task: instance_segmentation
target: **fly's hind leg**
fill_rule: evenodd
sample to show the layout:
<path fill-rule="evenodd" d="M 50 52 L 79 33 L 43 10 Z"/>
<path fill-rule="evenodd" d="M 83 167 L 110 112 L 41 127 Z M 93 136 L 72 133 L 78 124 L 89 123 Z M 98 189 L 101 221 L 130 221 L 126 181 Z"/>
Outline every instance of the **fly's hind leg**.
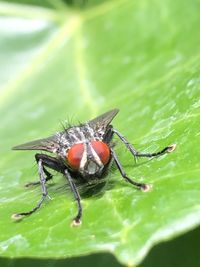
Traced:
<path fill-rule="evenodd" d="M 57 171 L 63 173 L 63 164 L 55 158 L 49 156 L 44 154 L 36 154 L 35 156 L 37 161 L 38 167 L 38 171 L 40 180 L 39 183 L 41 184 L 42 196 L 38 203 L 37 204 L 34 208 L 27 212 L 22 212 L 14 214 L 12 216 L 13 219 L 18 220 L 22 219 L 25 215 L 26 216 L 30 215 L 39 209 L 47 196 L 48 196 L 48 190 L 47 192 L 46 182 L 48 177 L 48 175 L 46 179 L 47 172 L 44 166 L 48 167 Z"/>

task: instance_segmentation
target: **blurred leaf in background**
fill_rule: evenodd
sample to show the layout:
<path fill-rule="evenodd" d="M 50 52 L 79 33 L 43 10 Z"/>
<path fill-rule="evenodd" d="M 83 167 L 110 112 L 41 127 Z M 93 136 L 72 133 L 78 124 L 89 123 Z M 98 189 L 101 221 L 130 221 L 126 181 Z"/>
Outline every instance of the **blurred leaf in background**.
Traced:
<path fill-rule="evenodd" d="M 0 151 L 1 155 L 0 168 L 0 210 L 1 214 L 0 229 L 0 255 L 5 258 L 29 258 L 60 259 L 102 252 L 110 252 L 122 263 L 130 266 L 139 264 L 154 245 L 164 240 L 168 240 L 199 225 L 200 219 L 199 190 L 199 125 L 200 69 L 199 0 L 139 1 L 126 0 L 108 1 L 77 1 L 69 3 L 60 0 L 54 1 L 23 1 L 0 1 L 0 126 Z M 10 215 L 15 212 L 30 210 L 41 196 L 39 187 L 28 190 L 23 187 L 25 183 L 38 179 L 33 152 L 19 152 L 9 151 L 12 146 L 31 140 L 48 136 L 61 129 L 66 119 L 75 123 L 88 120 L 117 106 L 121 111 L 114 121 L 114 126 L 120 131 L 141 151 L 155 151 L 172 143 L 177 143 L 177 149 L 174 153 L 155 160 L 140 160 L 137 164 L 122 146 L 118 145 L 116 149 L 128 175 L 138 180 L 152 184 L 152 190 L 147 193 L 140 192 L 124 182 L 117 171 L 112 171 L 108 176 L 108 183 L 104 194 L 82 199 L 84 214 L 82 227 L 71 228 L 70 223 L 76 211 L 76 205 L 61 175 L 55 174 L 54 182 L 49 185 L 49 191 L 52 201 L 46 201 L 45 205 L 35 214 L 19 223 L 11 222 Z"/>

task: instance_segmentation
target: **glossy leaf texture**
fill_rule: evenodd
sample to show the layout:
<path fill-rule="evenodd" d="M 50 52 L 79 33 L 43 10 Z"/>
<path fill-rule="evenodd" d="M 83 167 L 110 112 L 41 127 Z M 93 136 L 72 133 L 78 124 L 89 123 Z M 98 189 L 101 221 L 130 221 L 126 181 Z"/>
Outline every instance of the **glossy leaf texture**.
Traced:
<path fill-rule="evenodd" d="M 5 257 L 60 258 L 77 256 L 100 252 L 112 252 L 121 263 L 132 266 L 141 262 L 152 246 L 164 240 L 168 240 L 197 226 L 200 222 L 199 181 L 199 126 L 200 68 L 199 1 L 176 0 L 158 1 L 147 1 L 118 0 L 99 2 L 95 5 L 79 9 L 70 8 L 61 1 L 45 1 L 44 7 L 37 5 L 37 1 L 32 1 L 33 6 L 23 1 L 0 2 L 0 55 L 1 59 L 0 84 L 0 151 L 1 155 L 0 168 L 0 254 Z M 48 136 L 61 129 L 66 120 L 71 123 L 84 122 L 113 108 L 119 108 L 120 112 L 112 123 L 139 150 L 148 152 L 158 150 L 169 144 L 177 143 L 177 149 L 172 153 L 153 160 L 139 160 L 136 165 L 134 159 L 116 137 L 116 151 L 128 175 L 138 181 L 146 182 L 152 185 L 152 189 L 145 193 L 137 190 L 123 180 L 116 168 L 110 172 L 105 190 L 100 194 L 81 199 L 84 209 L 82 226 L 75 228 L 69 226 L 76 212 L 76 204 L 63 176 L 54 173 L 53 183 L 49 183 L 48 189 L 50 197 L 38 212 L 18 223 L 11 221 L 12 213 L 30 210 L 40 198 L 41 191 L 39 187 L 28 189 L 23 184 L 38 179 L 37 168 L 34 162 L 34 151 L 11 151 L 12 146 Z"/>

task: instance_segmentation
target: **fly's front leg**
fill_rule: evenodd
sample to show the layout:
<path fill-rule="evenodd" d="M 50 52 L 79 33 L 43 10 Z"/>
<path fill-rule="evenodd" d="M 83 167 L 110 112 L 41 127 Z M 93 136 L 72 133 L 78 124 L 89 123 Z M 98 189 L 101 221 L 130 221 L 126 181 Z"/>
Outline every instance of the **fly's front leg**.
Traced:
<path fill-rule="evenodd" d="M 113 150 L 114 149 L 111 149 L 111 153 L 116 164 L 118 169 L 120 172 L 120 173 L 125 180 L 133 185 L 139 189 L 143 191 L 150 191 L 148 190 L 152 187 L 150 185 L 142 183 L 139 183 L 129 178 L 126 174 L 116 154 Z"/>
<path fill-rule="evenodd" d="M 43 167 L 43 170 L 46 176 L 45 179 L 45 183 L 53 178 L 53 175 L 49 172 L 47 171 L 45 167 Z M 31 187 L 36 185 L 40 185 L 40 181 L 35 181 L 37 182 L 32 182 L 25 184 L 25 187 L 28 187 L 26 188 Z"/>
<path fill-rule="evenodd" d="M 45 181 L 45 183 L 53 178 L 53 175 L 48 171 L 47 170 L 43 165 L 43 170 L 46 176 Z M 43 158 L 45 159 L 46 157 L 50 157 L 44 154 L 36 154 L 35 157 L 37 164 L 40 158 L 44 159 Z M 26 186 L 27 188 L 32 186 L 39 185 L 40 185 L 40 181 L 35 181 L 37 182 L 32 182 L 25 184 L 25 188 Z"/>
<path fill-rule="evenodd" d="M 67 179 L 69 183 L 71 189 L 77 202 L 78 208 L 78 212 L 72 223 L 72 226 L 79 226 L 81 223 L 82 212 L 81 199 L 77 188 L 68 170 L 66 168 L 64 171 L 65 176 Z"/>
<path fill-rule="evenodd" d="M 150 158 L 154 157 L 158 157 L 167 153 L 170 153 L 174 151 L 176 147 L 176 144 L 172 144 L 172 145 L 166 147 L 160 151 L 153 153 L 143 153 L 136 150 L 127 140 L 124 136 L 115 129 L 113 129 L 113 131 L 121 140 L 125 145 L 130 152 L 131 152 L 135 159 L 135 161 L 137 157 L 146 157 Z"/>
<path fill-rule="evenodd" d="M 41 186 L 42 192 L 42 196 L 40 200 L 35 207 L 31 210 L 27 212 L 23 212 L 15 214 L 12 215 L 12 218 L 18 220 L 25 216 L 31 215 L 33 213 L 40 208 L 40 207 L 48 194 L 47 189 L 45 184 L 46 180 L 45 175 L 43 168 L 42 160 L 40 159 L 38 162 L 38 171 L 40 179 Z"/>
<path fill-rule="evenodd" d="M 12 216 L 13 219 L 18 220 L 22 219 L 25 216 L 31 215 L 33 213 L 38 210 L 41 206 L 43 202 L 48 195 L 48 193 L 46 185 L 46 179 L 47 181 L 45 174 L 46 174 L 44 166 L 46 166 L 50 168 L 63 173 L 64 168 L 62 163 L 57 160 L 57 159 L 44 154 L 36 154 L 35 156 L 37 161 L 38 167 L 38 171 L 40 180 L 39 182 L 41 185 L 42 192 L 42 196 L 40 200 L 35 207 L 31 210 L 27 212 L 23 212 L 14 214 Z"/>

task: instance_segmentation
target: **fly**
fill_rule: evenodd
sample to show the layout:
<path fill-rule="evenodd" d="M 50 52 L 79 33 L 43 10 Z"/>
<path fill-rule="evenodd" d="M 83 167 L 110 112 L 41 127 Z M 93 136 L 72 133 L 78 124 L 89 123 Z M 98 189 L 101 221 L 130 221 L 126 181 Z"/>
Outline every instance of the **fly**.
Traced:
<path fill-rule="evenodd" d="M 124 144 L 134 158 L 143 157 L 153 158 L 171 152 L 176 148 L 175 144 L 166 147 L 160 151 L 153 153 L 142 153 L 136 150 L 119 131 L 110 124 L 119 111 L 118 109 L 113 109 L 91 120 L 86 123 L 64 129 L 64 131 L 56 133 L 55 135 L 42 139 L 40 139 L 13 147 L 12 150 L 41 150 L 55 154 L 54 157 L 41 153 L 34 154 L 38 166 L 39 178 L 39 182 L 31 183 L 27 184 L 30 185 L 41 184 L 42 192 L 41 198 L 35 207 L 30 211 L 13 214 L 12 218 L 16 220 L 22 219 L 24 217 L 32 214 L 40 208 L 48 194 L 46 182 L 53 178 L 48 169 L 52 169 L 63 174 L 67 181 L 73 194 L 78 206 L 78 211 L 73 221 L 73 226 L 80 225 L 82 216 L 82 208 L 80 195 L 76 184 L 79 179 L 84 183 L 90 183 L 96 180 L 101 180 L 107 173 L 111 164 L 115 164 L 121 175 L 127 182 L 144 191 L 148 191 L 150 187 L 148 184 L 140 183 L 128 177 L 114 149 L 113 136 L 116 135 Z"/>

